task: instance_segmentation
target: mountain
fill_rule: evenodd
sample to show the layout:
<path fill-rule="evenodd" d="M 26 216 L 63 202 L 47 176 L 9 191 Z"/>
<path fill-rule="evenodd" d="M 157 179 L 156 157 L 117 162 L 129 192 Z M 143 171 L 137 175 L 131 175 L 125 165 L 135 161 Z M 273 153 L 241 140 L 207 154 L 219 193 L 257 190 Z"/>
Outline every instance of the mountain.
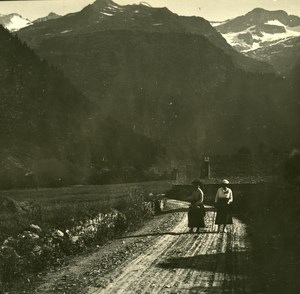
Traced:
<path fill-rule="evenodd" d="M 290 122 L 294 122 L 294 115 L 289 114 L 293 104 L 287 94 L 289 90 L 289 84 L 286 80 L 271 73 L 251 72 L 244 70 L 236 56 L 243 56 L 231 48 L 220 35 L 202 18 L 178 16 L 163 8 L 153 8 L 142 5 L 120 6 L 110 1 L 99 0 L 77 13 L 71 14 L 49 22 L 35 24 L 18 32 L 18 36 L 28 43 L 37 53 L 51 64 L 57 66 L 93 104 L 95 110 L 100 117 L 110 117 L 137 133 L 163 145 L 169 158 L 178 159 L 199 159 L 204 153 L 223 154 L 232 154 L 244 146 L 254 151 L 262 141 L 270 149 L 284 150 L 292 145 Z M 250 66 L 257 69 L 256 64 L 250 59 L 245 57 Z"/>
<path fill-rule="evenodd" d="M 44 22 L 50 20 L 60 18 L 61 16 L 53 12 L 49 13 L 46 17 L 42 17 L 35 20 L 32 22 L 35 23 Z"/>
<path fill-rule="evenodd" d="M 0 188 L 7 188 L 63 185 L 83 183 L 100 183 L 104 181 L 103 177 L 109 173 L 113 176 L 111 180 L 116 179 L 122 181 L 119 176 L 129 176 L 121 168 L 130 168 L 131 180 L 138 180 L 133 174 L 135 170 L 141 171 L 154 162 L 160 150 L 160 145 L 111 119 L 98 116 L 94 109 L 94 105 L 79 92 L 61 72 L 39 57 L 23 43 L 5 29 L 0 26 L 0 63 L 1 67 L 0 82 Z M 116 146 L 105 145 L 109 141 L 115 140 Z"/>
<path fill-rule="evenodd" d="M 14 13 L 6 15 L 4 15 L 0 14 L 0 25 L 1 25 L 10 31 L 13 32 L 17 31 L 25 27 L 27 27 L 35 23 L 43 22 L 61 17 L 61 16 L 51 12 L 45 17 L 39 18 L 33 21 L 31 21 L 28 19 L 23 18 L 21 15 Z"/>
<path fill-rule="evenodd" d="M 299 57 L 296 62 L 295 66 L 293 68 L 290 72 L 288 76 L 289 79 L 292 85 L 292 90 L 293 88 L 292 94 L 293 98 L 296 102 L 296 106 L 295 106 L 299 114 L 300 106 L 300 94 L 299 96 L 300 90 L 300 57 Z"/>
<path fill-rule="evenodd" d="M 58 157 L 68 153 L 67 149 L 72 135 L 81 129 L 80 125 L 84 113 L 88 114 L 88 102 L 78 90 L 64 77 L 63 73 L 52 67 L 38 57 L 33 51 L 19 41 L 17 37 L 12 35 L 2 27 L 0 27 L 0 39 L 1 43 L 0 54 L 1 73 L 0 74 L 0 97 L 1 101 L 0 116 L 1 120 L 0 125 L 0 129 L 1 151 L 8 150 L 15 150 L 17 154 L 26 156 L 33 153 L 39 149 L 43 150 L 42 154 L 57 154 Z"/>
<path fill-rule="evenodd" d="M 81 12 L 70 14 L 49 23 L 37 23 L 30 28 L 19 33 L 20 38 L 26 41 L 32 48 L 36 48 L 45 40 L 65 35 L 70 36 L 116 30 L 141 31 L 151 33 L 179 33 L 205 36 L 215 45 L 229 54 L 238 67 L 251 71 L 271 72 L 272 68 L 267 64 L 248 58 L 232 49 L 211 25 L 208 21 L 200 17 L 191 17 L 179 16 L 173 13 L 166 8 L 154 8 L 144 5 L 131 5 L 121 6 L 110 0 L 97 0 L 96 2 L 84 8 Z"/>
<path fill-rule="evenodd" d="M 284 75 L 288 74 L 293 68 L 295 65 L 296 60 L 300 57 L 300 37 L 295 37 L 291 38 L 288 38 L 282 41 L 276 42 L 268 46 L 251 51 L 247 52 L 247 56 L 263 61 L 268 62 L 280 73 Z"/>
<path fill-rule="evenodd" d="M 213 26 L 220 32 L 230 45 L 238 51 L 243 53 L 247 56 L 263 61 L 266 61 L 273 65 L 279 72 L 287 72 L 295 65 L 295 61 L 299 55 L 300 31 L 300 17 L 292 15 L 288 15 L 285 11 L 270 11 L 259 8 L 257 8 L 245 15 L 220 23 L 212 23 Z"/>
<path fill-rule="evenodd" d="M 22 28 L 32 25 L 32 23 L 30 20 L 26 19 L 25 19 L 21 16 L 19 14 L 13 13 L 14 14 L 4 15 L 0 14 L 0 25 L 1 25 L 10 31 L 17 31 Z"/>

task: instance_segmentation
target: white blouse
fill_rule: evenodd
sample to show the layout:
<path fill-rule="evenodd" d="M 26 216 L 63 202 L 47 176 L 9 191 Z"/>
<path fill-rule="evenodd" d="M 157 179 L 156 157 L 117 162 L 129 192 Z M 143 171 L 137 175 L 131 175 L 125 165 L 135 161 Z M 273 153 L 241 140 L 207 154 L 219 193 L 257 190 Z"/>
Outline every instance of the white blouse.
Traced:
<path fill-rule="evenodd" d="M 215 203 L 219 202 L 218 201 L 218 199 L 223 198 L 228 199 L 228 204 L 232 202 L 233 202 L 233 194 L 231 189 L 229 188 L 223 189 L 222 187 L 218 189 L 216 195 L 215 199 Z"/>
<path fill-rule="evenodd" d="M 204 194 L 202 190 L 199 188 L 193 192 L 192 195 L 192 199 L 196 201 L 195 205 L 196 204 L 199 204 L 203 202 L 204 198 Z"/>

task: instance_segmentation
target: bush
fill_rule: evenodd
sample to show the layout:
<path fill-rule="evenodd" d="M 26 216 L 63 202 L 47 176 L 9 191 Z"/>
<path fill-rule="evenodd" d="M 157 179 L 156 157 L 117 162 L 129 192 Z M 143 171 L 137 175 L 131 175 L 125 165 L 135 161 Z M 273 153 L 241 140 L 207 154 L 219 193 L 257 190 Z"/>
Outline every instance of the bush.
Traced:
<path fill-rule="evenodd" d="M 122 203 L 117 206 L 117 209 L 122 212 L 125 216 L 127 221 L 127 225 L 129 230 L 133 230 L 140 226 L 145 220 L 153 215 L 154 211 L 154 204 L 153 202 L 145 202 L 145 198 L 144 195 L 140 194 L 130 194 L 128 198 L 127 196 Z M 148 207 L 146 204 L 148 203 Z"/>
<path fill-rule="evenodd" d="M 100 245 L 129 229 L 132 230 L 141 225 L 145 219 L 153 215 L 155 208 L 154 202 L 149 202 L 145 203 L 143 195 L 139 194 L 135 194 L 124 198 L 118 205 L 119 211 L 115 209 L 104 207 L 102 201 L 97 208 L 94 202 L 83 204 L 82 203 L 70 204 L 70 209 L 63 207 L 68 213 L 64 213 L 60 210 L 52 212 L 63 216 L 51 227 L 49 222 L 43 223 L 44 229 L 35 224 L 28 225 L 27 229 L 13 237 L 9 237 L 4 241 L 0 250 L 0 283 L 11 283 L 13 279 L 23 274 L 30 272 L 38 272 L 49 266 L 57 265 L 62 263 L 65 256 L 77 254 L 85 250 L 88 246 L 95 245 Z M 102 212 L 98 212 L 102 205 Z M 48 215 L 51 219 L 54 215 Z"/>

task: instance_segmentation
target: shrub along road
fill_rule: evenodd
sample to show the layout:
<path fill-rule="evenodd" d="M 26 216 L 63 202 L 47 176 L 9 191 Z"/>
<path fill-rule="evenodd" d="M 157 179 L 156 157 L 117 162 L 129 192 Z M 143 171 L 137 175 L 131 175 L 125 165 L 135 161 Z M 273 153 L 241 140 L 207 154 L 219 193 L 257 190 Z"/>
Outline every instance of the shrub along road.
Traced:
<path fill-rule="evenodd" d="M 129 233 L 120 239 L 111 242 L 95 252 L 75 259 L 66 267 L 58 271 L 47 274 L 40 286 L 36 288 L 35 293 L 87 293 L 91 294 L 108 293 L 252 293 L 250 276 L 252 271 L 250 245 L 245 225 L 237 219 L 234 219 L 234 226 L 226 233 L 216 233 L 216 227 L 211 227 L 213 212 L 208 210 L 206 217 L 207 228 L 199 234 L 188 232 L 186 211 L 187 203 L 178 201 L 168 201 L 172 209 L 148 222 L 143 228 L 133 233 Z"/>

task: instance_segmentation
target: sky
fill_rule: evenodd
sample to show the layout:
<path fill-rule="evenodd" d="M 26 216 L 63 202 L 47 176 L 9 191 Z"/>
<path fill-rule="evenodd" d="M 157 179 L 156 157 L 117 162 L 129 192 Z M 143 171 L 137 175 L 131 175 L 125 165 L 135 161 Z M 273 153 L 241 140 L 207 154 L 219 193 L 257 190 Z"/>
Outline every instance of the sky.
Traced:
<path fill-rule="evenodd" d="M 264 8 L 270 10 L 284 10 L 291 14 L 300 16 L 300 0 L 147 0 L 146 2 L 155 7 L 167 7 L 172 11 L 180 15 L 185 15 L 189 16 L 194 15 L 203 17 L 208 20 L 213 21 L 220 21 L 232 18 L 246 13 L 257 7 Z M 96 0 L 57 0 L 13 1 L 4 1 L 0 0 L 0 14 L 17 13 L 28 19 L 33 20 L 47 15 L 52 12 L 62 15 L 78 11 L 89 4 L 93 3 Z M 117 4 L 124 5 L 142 2 L 138 0 L 114 0 Z"/>

